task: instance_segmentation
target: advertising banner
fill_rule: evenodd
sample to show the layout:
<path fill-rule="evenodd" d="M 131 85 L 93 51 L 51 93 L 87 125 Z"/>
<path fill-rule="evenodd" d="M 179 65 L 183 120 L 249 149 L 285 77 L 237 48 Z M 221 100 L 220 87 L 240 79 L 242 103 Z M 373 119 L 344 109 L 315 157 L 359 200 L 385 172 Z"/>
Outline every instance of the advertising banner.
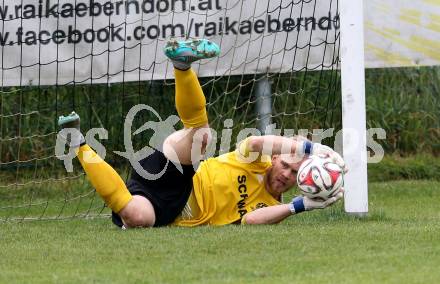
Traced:
<path fill-rule="evenodd" d="M 173 77 L 171 65 L 161 51 L 169 39 L 196 38 L 208 38 L 221 45 L 221 55 L 217 58 L 203 61 L 194 66 L 198 71 L 199 76 L 222 76 L 274 72 L 282 72 L 338 68 L 339 54 L 339 24 L 338 1 L 319 0 L 311 1 L 261 0 L 257 1 L 241 0 L 38 0 L 5 0 L 0 7 L 1 86 L 82 84 L 164 79 Z M 439 64 L 440 5 L 437 0 L 399 1 L 395 0 L 379 1 L 369 1 L 365 2 L 366 67 L 430 65 Z"/>
<path fill-rule="evenodd" d="M 440 65 L 440 0 L 387 0 L 383 1 L 375 0 L 364 1 L 365 57 L 367 67 L 390 67 L 409 66 Z"/>
<path fill-rule="evenodd" d="M 151 80 L 169 78 L 173 76 L 171 67 L 162 50 L 168 39 L 175 38 L 208 38 L 221 45 L 221 56 L 195 66 L 200 76 L 219 76 L 260 72 L 286 72 L 290 70 L 319 69 L 333 66 L 336 61 L 339 21 L 337 10 L 337 1 L 307 1 L 262 0 L 258 1 L 240 0 L 42 0 L 25 0 L 21 1 L 5 0 L 0 8 L 1 82 L 2 86 L 13 85 L 42 85 L 82 83 L 108 83 L 124 81 Z"/>

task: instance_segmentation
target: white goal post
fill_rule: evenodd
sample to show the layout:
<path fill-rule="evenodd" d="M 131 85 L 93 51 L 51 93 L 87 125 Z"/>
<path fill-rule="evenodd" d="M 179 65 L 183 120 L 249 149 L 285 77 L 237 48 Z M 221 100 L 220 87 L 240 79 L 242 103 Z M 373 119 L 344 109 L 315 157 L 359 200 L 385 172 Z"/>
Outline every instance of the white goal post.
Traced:
<path fill-rule="evenodd" d="M 345 211 L 350 214 L 360 216 L 365 216 L 368 211 L 368 192 L 367 169 L 366 132 L 365 78 L 364 65 L 364 41 L 363 18 L 363 0 L 340 0 L 341 28 L 341 44 L 340 48 L 341 60 L 342 121 L 343 123 L 343 153 L 349 171 L 345 176 L 344 182 L 345 190 Z"/>

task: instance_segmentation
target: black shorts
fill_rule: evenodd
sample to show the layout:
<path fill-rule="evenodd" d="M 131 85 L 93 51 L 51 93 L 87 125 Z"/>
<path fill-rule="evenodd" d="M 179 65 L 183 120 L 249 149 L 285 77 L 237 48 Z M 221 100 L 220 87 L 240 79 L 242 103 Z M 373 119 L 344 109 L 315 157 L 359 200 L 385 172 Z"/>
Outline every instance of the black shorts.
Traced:
<path fill-rule="evenodd" d="M 170 161 L 164 155 L 161 151 L 156 150 L 153 154 L 140 161 L 141 166 L 150 174 L 159 174 L 166 166 L 166 169 L 161 177 L 155 180 L 149 180 L 142 177 L 133 169 L 131 177 L 126 184 L 128 189 L 132 195 L 141 195 L 148 199 L 152 204 L 154 208 L 156 220 L 154 226 L 156 227 L 168 225 L 173 222 L 182 211 L 188 200 L 193 186 L 192 179 L 195 173 L 194 169 L 192 165 L 181 165 L 183 173 Z M 112 217 L 112 222 L 121 228 L 123 224 L 119 215 L 113 212 Z"/>

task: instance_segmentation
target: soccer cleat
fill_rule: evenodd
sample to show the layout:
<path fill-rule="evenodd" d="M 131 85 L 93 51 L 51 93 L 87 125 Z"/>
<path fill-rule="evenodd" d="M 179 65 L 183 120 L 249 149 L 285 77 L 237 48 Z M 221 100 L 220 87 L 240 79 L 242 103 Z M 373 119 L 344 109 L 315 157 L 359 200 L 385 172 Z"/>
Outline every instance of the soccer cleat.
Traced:
<path fill-rule="evenodd" d="M 80 118 L 78 114 L 76 112 L 72 111 L 69 115 L 65 116 L 59 116 L 58 121 L 58 125 L 62 128 L 75 128 L 79 130 L 80 126 Z"/>
<path fill-rule="evenodd" d="M 210 58 L 218 56 L 220 52 L 220 49 L 218 45 L 206 39 L 192 39 L 194 40 L 182 41 L 178 41 L 174 40 L 168 41 L 164 49 L 165 55 L 174 62 L 178 62 L 183 63 L 188 65 L 197 60 Z"/>
<path fill-rule="evenodd" d="M 63 129 L 59 133 L 59 137 L 63 139 L 70 147 L 78 147 L 86 143 L 83 135 L 82 135 L 80 131 L 80 118 L 78 114 L 73 111 L 73 112 L 66 116 L 60 116 L 58 119 L 58 125 Z"/>

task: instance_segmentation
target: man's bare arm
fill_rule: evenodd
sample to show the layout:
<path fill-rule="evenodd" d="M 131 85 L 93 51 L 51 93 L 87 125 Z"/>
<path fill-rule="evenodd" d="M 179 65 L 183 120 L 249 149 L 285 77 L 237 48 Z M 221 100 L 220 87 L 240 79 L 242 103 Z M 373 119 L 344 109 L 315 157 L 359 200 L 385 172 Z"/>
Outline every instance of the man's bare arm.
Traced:
<path fill-rule="evenodd" d="M 301 141 L 291 138 L 281 136 L 271 135 L 267 135 L 263 136 L 250 136 L 243 142 L 247 142 L 247 147 L 249 152 L 256 152 L 262 154 L 270 155 L 285 154 L 293 154 L 297 153 L 300 154 L 304 154 L 303 149 L 303 142 L 308 140 Z"/>
<path fill-rule="evenodd" d="M 242 220 L 242 224 L 250 224 L 254 225 L 261 224 L 275 224 L 280 222 L 291 215 L 293 213 L 290 211 L 289 204 L 282 204 L 268 207 L 260 208 L 244 215 Z"/>
<path fill-rule="evenodd" d="M 335 203 L 339 200 L 343 198 L 343 188 L 335 193 L 335 195 L 324 201 L 319 200 L 311 199 L 307 197 L 299 196 L 292 199 L 291 203 L 278 205 L 267 207 L 257 209 L 244 215 L 242 219 L 242 224 L 250 224 L 254 225 L 259 224 L 275 224 L 280 222 L 285 219 L 291 215 L 300 213 L 304 211 L 308 211 L 316 209 L 323 209 Z"/>
<path fill-rule="evenodd" d="M 269 135 L 263 136 L 251 136 L 240 142 L 238 148 L 239 152 L 242 156 L 247 157 L 252 153 L 260 155 L 264 155 L 293 154 L 294 157 L 301 158 L 305 155 L 323 155 L 328 157 L 335 163 L 341 167 L 345 172 L 347 171 L 344 160 L 339 154 L 329 147 L 318 143 L 313 143 L 306 139 Z"/>

